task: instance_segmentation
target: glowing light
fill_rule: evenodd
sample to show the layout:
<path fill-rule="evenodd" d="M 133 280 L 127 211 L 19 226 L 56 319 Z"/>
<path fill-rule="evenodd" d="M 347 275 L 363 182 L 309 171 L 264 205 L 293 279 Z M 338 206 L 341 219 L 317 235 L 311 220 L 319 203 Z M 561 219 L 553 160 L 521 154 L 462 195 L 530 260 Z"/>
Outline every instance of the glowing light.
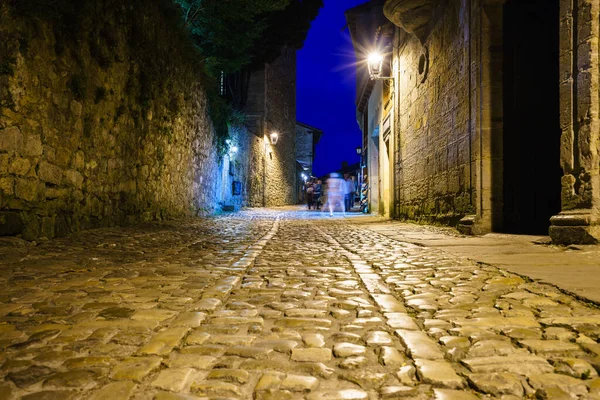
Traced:
<path fill-rule="evenodd" d="M 383 62 L 384 58 L 382 54 L 378 52 L 374 52 L 369 55 L 367 59 L 369 72 L 371 79 L 375 79 L 379 78 L 382 72 Z"/>
<path fill-rule="evenodd" d="M 277 143 L 279 136 L 280 135 L 276 132 L 272 132 L 270 135 L 270 139 L 272 144 L 275 145 Z"/>

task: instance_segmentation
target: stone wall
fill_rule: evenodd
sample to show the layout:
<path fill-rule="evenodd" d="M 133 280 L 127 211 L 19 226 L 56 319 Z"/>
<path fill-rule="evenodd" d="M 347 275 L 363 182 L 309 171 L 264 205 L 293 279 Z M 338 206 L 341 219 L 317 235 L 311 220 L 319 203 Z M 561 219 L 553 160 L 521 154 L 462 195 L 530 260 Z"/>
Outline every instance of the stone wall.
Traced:
<path fill-rule="evenodd" d="M 0 235 L 21 234 L 27 239 L 64 235 L 75 230 L 147 220 L 214 212 L 219 201 L 228 200 L 222 177 L 220 161 L 216 154 L 206 100 L 193 60 L 186 56 L 192 52 L 173 20 L 179 17 L 156 1 L 144 2 L 142 7 L 138 0 L 128 0 L 117 6 L 106 0 L 82 3 L 73 12 L 77 18 L 57 20 L 50 15 L 36 15 L 34 10 L 15 10 L 2 3 L 0 11 Z M 237 174 L 245 174 L 247 169 L 236 166 Z"/>
<path fill-rule="evenodd" d="M 554 242 L 563 244 L 578 243 L 600 243 L 600 98 L 598 94 L 600 86 L 600 60 L 598 50 L 598 42 L 600 38 L 600 0 L 586 0 L 575 2 L 560 0 L 560 22 L 561 38 L 559 47 L 560 61 L 560 82 L 561 166 L 563 170 L 561 199 L 563 212 L 552 218 L 551 236 Z"/>
<path fill-rule="evenodd" d="M 469 40 L 465 1 L 449 1 L 431 24 L 432 28 L 424 45 L 413 35 L 400 31 L 400 47 L 396 56 L 400 61 L 396 70 L 397 84 L 397 114 L 395 130 L 396 138 L 395 170 L 396 180 L 396 216 L 405 218 L 444 222 L 458 221 L 463 216 L 472 212 L 470 179 L 469 128 Z"/>
<path fill-rule="evenodd" d="M 296 159 L 295 142 L 296 106 L 296 52 L 292 49 L 284 48 L 280 57 L 274 62 L 266 66 L 267 89 L 266 94 L 267 112 L 266 117 L 270 129 L 279 132 L 279 139 L 276 145 L 272 145 L 267 150 L 267 180 L 266 185 L 268 206 L 277 206 L 295 204 L 296 196 Z"/>
<path fill-rule="evenodd" d="M 246 108 L 249 131 L 255 136 L 250 138 L 249 185 L 249 195 L 248 206 L 279 206 L 295 204 L 296 194 L 296 157 L 295 152 L 296 134 L 295 130 L 296 118 L 296 92 L 295 88 L 296 74 L 296 65 L 295 50 L 284 48 L 280 57 L 270 64 L 266 64 L 264 69 L 253 73 L 250 82 L 248 102 Z M 278 132 L 278 141 L 273 145 L 269 137 L 272 132 Z"/>

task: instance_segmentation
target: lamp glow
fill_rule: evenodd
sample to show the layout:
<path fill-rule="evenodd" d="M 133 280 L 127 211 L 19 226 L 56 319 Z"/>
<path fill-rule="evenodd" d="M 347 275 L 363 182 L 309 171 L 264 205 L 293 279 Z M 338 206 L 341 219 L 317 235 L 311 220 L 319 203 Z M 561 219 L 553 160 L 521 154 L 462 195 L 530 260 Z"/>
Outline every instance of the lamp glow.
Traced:
<path fill-rule="evenodd" d="M 383 72 L 383 64 L 385 59 L 385 55 L 381 53 L 377 52 L 373 52 L 368 55 L 367 60 L 368 69 L 369 75 L 371 80 L 382 80 L 395 79 L 392 77 L 385 77 L 381 76 Z"/>
<path fill-rule="evenodd" d="M 380 77 L 382 70 L 383 62 L 384 58 L 382 54 L 377 52 L 369 54 L 367 61 L 368 63 L 369 74 L 372 79 L 376 79 Z"/>
<path fill-rule="evenodd" d="M 273 145 L 275 145 L 277 143 L 279 136 L 280 135 L 276 132 L 272 132 L 270 135 L 270 140 Z"/>

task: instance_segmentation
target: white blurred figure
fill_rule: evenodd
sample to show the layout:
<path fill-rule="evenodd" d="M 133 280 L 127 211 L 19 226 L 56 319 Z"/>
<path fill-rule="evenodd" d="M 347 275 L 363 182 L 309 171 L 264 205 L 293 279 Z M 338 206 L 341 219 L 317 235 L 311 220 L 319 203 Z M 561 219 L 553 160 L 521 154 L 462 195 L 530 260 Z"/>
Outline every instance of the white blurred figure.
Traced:
<path fill-rule="evenodd" d="M 344 195 L 345 195 L 344 181 L 341 177 L 339 173 L 332 173 L 327 181 L 327 201 L 326 208 L 329 209 L 330 216 L 333 216 L 333 212 L 337 204 L 341 204 L 342 212 L 345 213 Z"/>

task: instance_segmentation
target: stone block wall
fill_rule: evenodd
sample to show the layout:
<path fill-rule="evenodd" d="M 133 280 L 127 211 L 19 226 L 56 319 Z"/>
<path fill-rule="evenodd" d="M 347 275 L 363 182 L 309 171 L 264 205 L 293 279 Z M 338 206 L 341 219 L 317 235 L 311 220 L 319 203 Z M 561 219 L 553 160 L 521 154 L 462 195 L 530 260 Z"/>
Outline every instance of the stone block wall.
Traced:
<path fill-rule="evenodd" d="M 600 0 L 584 0 L 576 2 L 560 0 L 560 22 L 561 38 L 559 47 L 560 65 L 560 78 L 561 166 L 563 170 L 561 199 L 562 211 L 559 215 L 553 217 L 550 232 L 553 242 L 562 244 L 579 243 L 600 243 L 600 98 L 598 94 L 600 86 L 600 59 L 598 49 L 598 43 L 600 39 Z"/>
<path fill-rule="evenodd" d="M 227 195 L 222 189 L 221 165 L 213 143 L 214 134 L 207 111 L 207 101 L 192 59 L 186 57 L 192 52 L 173 21 L 173 10 L 164 8 L 159 1 L 144 2 L 143 8 L 138 0 L 128 0 L 117 5 L 106 1 L 82 2 L 74 12 L 77 18 L 58 22 L 53 18 L 35 14 L 35 10 L 17 10 L 4 3 L 0 6 L 0 148 L 0 235 L 22 234 L 25 239 L 60 236 L 81 229 L 212 212 Z M 247 170 L 237 166 L 239 174 Z"/>
<path fill-rule="evenodd" d="M 291 49 L 282 49 L 281 56 L 261 70 L 252 73 L 250 81 L 248 101 L 246 108 L 248 129 L 251 133 L 248 176 L 249 197 L 248 206 L 282 206 L 296 203 L 296 133 L 295 129 L 296 119 L 296 92 L 295 88 L 296 74 L 296 64 L 295 51 Z M 277 132 L 279 136 L 277 143 L 272 145 L 269 137 L 272 132 Z"/>
<path fill-rule="evenodd" d="M 469 95 L 469 51 L 468 21 L 465 1 L 449 1 L 431 24 L 431 30 L 424 44 L 413 35 L 401 31 L 397 56 L 397 90 L 395 138 L 396 211 L 397 217 L 444 222 L 456 222 L 465 215 L 472 213 L 470 176 Z M 429 63 L 424 62 L 428 54 Z"/>
<path fill-rule="evenodd" d="M 278 206 L 295 204 L 296 194 L 296 134 L 295 130 L 296 122 L 296 54 L 294 49 L 283 48 L 280 58 L 265 67 L 267 84 L 266 97 L 266 116 L 268 135 L 273 130 L 279 132 L 279 138 L 276 145 L 267 142 L 266 165 L 266 178 L 267 206 Z"/>

